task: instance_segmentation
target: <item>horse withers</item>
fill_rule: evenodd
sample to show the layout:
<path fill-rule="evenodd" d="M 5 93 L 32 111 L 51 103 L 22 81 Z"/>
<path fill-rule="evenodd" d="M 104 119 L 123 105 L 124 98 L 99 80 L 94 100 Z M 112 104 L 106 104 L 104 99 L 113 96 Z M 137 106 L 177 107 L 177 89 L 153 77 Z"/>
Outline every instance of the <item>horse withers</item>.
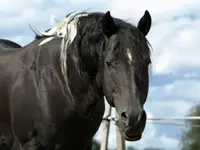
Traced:
<path fill-rule="evenodd" d="M 31 43 L 16 51 L 4 51 L 0 52 L 0 109 L 0 133 L 5 132 L 12 133 L 14 143 L 13 150 L 37 150 L 41 149 L 48 150 L 91 150 L 92 140 L 101 123 L 105 108 L 104 103 L 104 95 L 110 105 L 116 108 L 119 117 L 118 124 L 124 135 L 126 140 L 131 141 L 135 141 L 141 139 L 146 122 L 146 114 L 143 106 L 147 98 L 149 85 L 148 74 L 148 67 L 151 62 L 149 44 L 146 38 L 151 26 L 151 17 L 148 11 L 145 12 L 136 27 L 120 19 L 112 17 L 109 11 L 105 13 L 72 13 L 66 16 L 64 22 L 57 22 L 54 27 L 45 32 L 39 31 L 35 38 Z"/>

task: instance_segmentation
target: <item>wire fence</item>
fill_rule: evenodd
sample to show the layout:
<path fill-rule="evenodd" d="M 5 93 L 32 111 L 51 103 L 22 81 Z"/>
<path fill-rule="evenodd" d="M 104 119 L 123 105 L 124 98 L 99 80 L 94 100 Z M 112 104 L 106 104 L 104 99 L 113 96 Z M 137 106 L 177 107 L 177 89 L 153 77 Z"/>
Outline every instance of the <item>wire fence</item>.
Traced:
<path fill-rule="evenodd" d="M 104 130 L 103 135 L 104 133 L 103 140 L 101 146 L 101 150 L 107 150 L 109 134 L 109 129 L 110 123 L 111 121 L 115 122 L 116 126 L 116 132 L 117 140 L 116 142 L 117 146 L 117 150 L 125 150 L 125 141 L 123 138 L 122 134 L 119 130 L 117 124 L 118 120 L 116 115 L 116 117 L 111 116 L 111 109 L 113 109 L 109 106 L 108 106 L 105 112 L 106 112 L 103 118 L 102 122 L 105 126 L 104 125 Z M 148 117 L 147 119 L 147 123 L 161 125 L 169 126 L 180 127 L 187 127 L 185 128 L 189 127 L 186 123 L 177 123 L 174 121 L 183 121 L 187 120 L 189 121 L 196 120 L 200 120 L 200 116 L 186 116 L 184 117 Z M 200 125 L 196 124 L 190 124 L 190 127 L 194 128 L 200 128 Z M 172 122 L 169 122 L 170 121 Z"/>
<path fill-rule="evenodd" d="M 186 124 L 182 123 L 183 124 L 177 123 L 173 123 L 165 122 L 159 123 L 154 121 L 158 121 L 169 120 L 167 121 L 172 120 L 170 121 L 174 120 L 172 121 L 179 120 L 200 120 L 200 116 L 192 116 L 190 117 L 161 117 L 157 118 L 153 117 L 151 118 L 147 118 L 147 123 L 157 124 L 159 125 L 163 125 L 178 126 L 187 126 Z M 106 117 L 105 118 L 104 116 L 103 121 L 107 120 L 105 121 L 112 121 L 116 122 L 118 121 L 116 117 L 108 116 Z M 200 125 L 193 125 L 195 124 L 191 125 L 191 126 L 196 128 L 200 128 Z"/>

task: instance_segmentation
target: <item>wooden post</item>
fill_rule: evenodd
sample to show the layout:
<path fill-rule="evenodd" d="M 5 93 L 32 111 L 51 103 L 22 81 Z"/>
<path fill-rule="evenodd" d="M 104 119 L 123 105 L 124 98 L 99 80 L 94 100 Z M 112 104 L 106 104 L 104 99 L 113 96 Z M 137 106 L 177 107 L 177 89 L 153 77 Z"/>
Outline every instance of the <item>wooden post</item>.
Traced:
<path fill-rule="evenodd" d="M 125 150 L 126 148 L 125 144 L 125 140 L 117 124 L 116 125 L 116 142 L 117 150 Z M 115 113 L 116 117 L 118 120 L 118 115 L 116 110 Z"/>
<path fill-rule="evenodd" d="M 103 120 L 102 125 L 103 135 L 102 137 L 101 150 L 107 150 L 108 148 L 107 149 L 108 145 L 109 132 L 110 126 L 110 120 Z M 106 118 L 110 116 L 111 114 L 111 107 L 106 101 L 105 103 L 105 110 L 104 117 Z"/>

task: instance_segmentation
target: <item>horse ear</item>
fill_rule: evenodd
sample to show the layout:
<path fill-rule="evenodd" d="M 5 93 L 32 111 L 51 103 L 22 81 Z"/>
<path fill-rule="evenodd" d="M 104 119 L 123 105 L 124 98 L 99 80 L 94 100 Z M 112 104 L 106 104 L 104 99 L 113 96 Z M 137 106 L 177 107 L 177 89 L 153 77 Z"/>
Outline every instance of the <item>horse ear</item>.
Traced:
<path fill-rule="evenodd" d="M 142 17 L 139 21 L 138 26 L 137 24 L 137 29 L 139 29 L 142 34 L 143 32 L 143 34 L 145 37 L 148 33 L 151 27 L 151 22 L 152 22 L 150 13 L 148 11 L 147 9 Z"/>
<path fill-rule="evenodd" d="M 104 15 L 102 21 L 102 26 L 103 32 L 108 38 L 117 32 L 117 28 L 113 19 L 110 14 L 110 11 L 107 11 Z"/>

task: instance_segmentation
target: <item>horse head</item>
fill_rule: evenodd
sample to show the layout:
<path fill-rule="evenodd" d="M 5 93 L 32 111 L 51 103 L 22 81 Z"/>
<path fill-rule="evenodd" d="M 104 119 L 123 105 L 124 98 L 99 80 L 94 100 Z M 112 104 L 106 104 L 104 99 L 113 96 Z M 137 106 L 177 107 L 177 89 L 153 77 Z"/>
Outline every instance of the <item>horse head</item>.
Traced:
<path fill-rule="evenodd" d="M 147 10 L 139 21 L 139 22 L 136 28 L 131 25 L 115 19 L 111 17 L 109 10 L 104 16 L 102 22 L 102 27 L 104 35 L 106 40 L 105 45 L 103 66 L 103 87 L 104 93 L 108 102 L 111 106 L 115 107 L 119 116 L 119 124 L 120 128 L 123 132 L 126 140 L 133 141 L 139 140 L 141 137 L 146 124 L 146 113 L 143 107 L 144 104 L 148 95 L 149 81 L 148 67 L 151 62 L 150 55 L 150 51 L 148 45 L 147 39 L 145 37 L 148 33 L 150 29 L 151 25 L 151 16 Z"/>

